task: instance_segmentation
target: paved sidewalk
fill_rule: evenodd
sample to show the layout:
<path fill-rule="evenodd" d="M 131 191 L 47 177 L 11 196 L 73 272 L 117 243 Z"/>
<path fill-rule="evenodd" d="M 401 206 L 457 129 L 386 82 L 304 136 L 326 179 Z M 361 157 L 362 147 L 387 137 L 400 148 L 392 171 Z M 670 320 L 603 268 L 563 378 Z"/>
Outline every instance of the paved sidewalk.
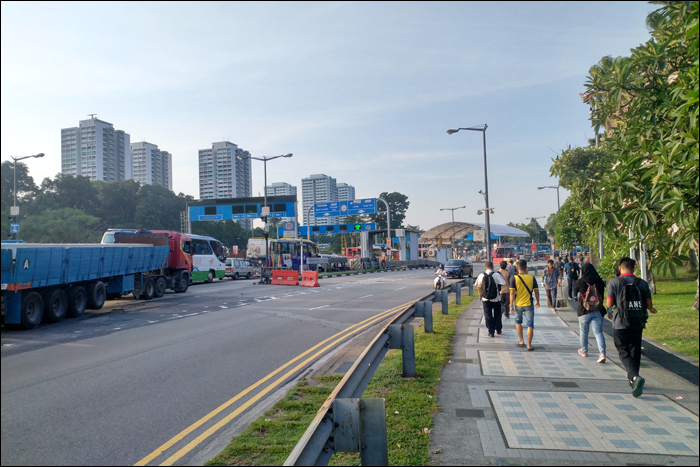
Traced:
<path fill-rule="evenodd" d="M 513 318 L 504 321 L 503 335 L 489 338 L 486 334 L 481 303 L 474 301 L 458 319 L 452 360 L 443 371 L 437 398 L 443 411 L 435 416 L 431 444 L 431 463 L 446 465 L 579 465 L 583 462 L 593 465 L 698 465 L 699 455 L 698 417 L 699 401 L 698 386 L 643 356 L 641 373 L 647 381 L 641 398 L 633 398 L 611 337 L 606 334 L 607 364 L 597 364 L 597 345 L 591 331 L 588 358 L 579 357 L 578 322 L 575 311 L 569 307 L 554 313 L 546 307 L 543 290 L 540 301 L 543 305 L 536 313 L 532 353 L 515 346 L 517 339 Z"/>

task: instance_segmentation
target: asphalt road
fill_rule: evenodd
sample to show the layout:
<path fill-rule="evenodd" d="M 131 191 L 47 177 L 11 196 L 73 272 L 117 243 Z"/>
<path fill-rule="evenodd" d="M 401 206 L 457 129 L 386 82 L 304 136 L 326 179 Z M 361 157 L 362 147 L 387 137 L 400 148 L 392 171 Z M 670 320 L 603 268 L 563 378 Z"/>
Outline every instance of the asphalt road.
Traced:
<path fill-rule="evenodd" d="M 2 465 L 113 465 L 199 462 L 208 445 L 221 445 L 227 427 L 254 411 L 282 386 L 301 377 L 312 364 L 352 337 L 348 332 L 307 353 L 315 345 L 357 323 L 428 294 L 432 286 L 432 269 L 322 279 L 320 288 L 253 285 L 253 281 L 220 281 L 192 286 L 186 294 L 168 294 L 161 299 L 147 302 L 128 299 L 112 302 L 101 312 L 28 331 L 2 330 L 1 377 L 1 459 Z M 374 333 L 389 316 L 362 328 Z M 265 382 L 259 380 L 282 368 Z M 288 365 L 284 364 L 304 353 L 303 357 Z M 476 273 L 483 269 L 483 264 L 475 264 Z M 217 414 L 211 412 L 225 404 Z"/>

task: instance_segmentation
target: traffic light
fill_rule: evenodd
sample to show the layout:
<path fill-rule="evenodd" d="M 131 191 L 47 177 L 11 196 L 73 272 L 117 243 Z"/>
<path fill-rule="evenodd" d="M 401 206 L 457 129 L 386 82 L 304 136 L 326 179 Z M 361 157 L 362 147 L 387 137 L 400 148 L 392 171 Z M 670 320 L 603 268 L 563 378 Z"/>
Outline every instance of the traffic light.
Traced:
<path fill-rule="evenodd" d="M 362 225 L 360 224 L 354 224 L 353 229 L 356 231 L 361 231 L 362 229 Z"/>

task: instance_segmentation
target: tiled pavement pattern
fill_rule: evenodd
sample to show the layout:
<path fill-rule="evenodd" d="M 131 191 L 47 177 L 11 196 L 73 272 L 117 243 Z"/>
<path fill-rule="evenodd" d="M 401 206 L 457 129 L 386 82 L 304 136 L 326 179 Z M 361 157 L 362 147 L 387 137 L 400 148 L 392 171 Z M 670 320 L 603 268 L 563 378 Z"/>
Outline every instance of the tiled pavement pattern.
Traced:
<path fill-rule="evenodd" d="M 567 354 L 548 352 L 479 351 L 483 375 L 559 378 L 614 379 L 626 380 L 626 374 L 621 368 L 613 364 L 597 364 L 595 358 L 583 358 L 576 354 Z"/>
<path fill-rule="evenodd" d="M 570 326 L 559 317 L 553 315 L 550 311 L 549 316 L 535 315 L 535 328 L 542 327 L 567 327 Z M 515 321 L 513 316 L 509 319 L 503 319 L 503 327 L 510 326 L 515 326 Z M 482 316 L 480 324 L 485 325 L 485 318 L 486 317 Z"/>
<path fill-rule="evenodd" d="M 532 342 L 533 346 L 542 345 L 579 346 L 579 335 L 569 329 L 560 331 L 544 330 L 537 329 L 537 321 L 535 321 L 535 328 Z M 505 344 L 514 345 L 518 340 L 517 332 L 514 327 L 504 327 L 502 335 L 496 335 L 493 337 L 488 337 L 488 330 L 482 327 L 479 328 L 478 335 L 478 344 Z"/>
<path fill-rule="evenodd" d="M 587 451 L 676 455 L 698 455 L 698 417 L 664 396 L 646 396 L 637 400 L 630 394 L 559 392 L 488 391 L 509 448 L 578 450 Z"/>

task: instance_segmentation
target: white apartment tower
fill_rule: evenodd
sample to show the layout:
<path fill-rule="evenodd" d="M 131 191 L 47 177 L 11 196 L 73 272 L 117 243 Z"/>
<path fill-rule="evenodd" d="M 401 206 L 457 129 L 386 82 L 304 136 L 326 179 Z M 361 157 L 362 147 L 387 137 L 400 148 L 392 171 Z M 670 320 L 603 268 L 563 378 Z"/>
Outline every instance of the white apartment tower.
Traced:
<path fill-rule="evenodd" d="M 268 197 L 271 196 L 289 196 L 297 194 L 297 187 L 284 182 L 277 183 L 273 183 L 267 186 L 266 192 Z"/>
<path fill-rule="evenodd" d="M 315 203 L 325 203 L 338 201 L 338 190 L 336 184 L 336 179 L 323 174 L 315 174 L 302 180 L 303 213 L 304 225 L 308 226 L 313 225 L 329 225 L 338 223 L 338 217 L 315 218 L 312 213 L 309 217 L 309 210 Z"/>
<path fill-rule="evenodd" d="M 172 191 L 172 155 L 166 151 L 158 149 L 158 146 L 147 142 L 137 142 L 130 145 L 133 164 L 132 167 L 132 173 L 133 179 L 142 185 L 149 184 L 155 184 L 160 185 Z"/>
<path fill-rule="evenodd" d="M 226 141 L 213 143 L 212 148 L 199 150 L 199 199 L 248 197 L 252 196 L 252 179 L 250 153 L 241 149 L 235 144 Z"/>
<path fill-rule="evenodd" d="M 337 183 L 338 201 L 345 201 L 357 199 L 355 197 L 355 187 L 344 183 Z M 345 216 L 338 217 L 338 223 L 342 224 L 345 223 Z"/>
<path fill-rule="evenodd" d="M 91 119 L 80 121 L 79 127 L 65 128 L 61 130 L 61 173 L 67 175 L 88 177 L 93 181 L 113 182 L 132 178 L 132 165 L 130 145 L 130 135 L 121 130 L 115 130 L 112 124 L 98 119 L 93 116 Z"/>

